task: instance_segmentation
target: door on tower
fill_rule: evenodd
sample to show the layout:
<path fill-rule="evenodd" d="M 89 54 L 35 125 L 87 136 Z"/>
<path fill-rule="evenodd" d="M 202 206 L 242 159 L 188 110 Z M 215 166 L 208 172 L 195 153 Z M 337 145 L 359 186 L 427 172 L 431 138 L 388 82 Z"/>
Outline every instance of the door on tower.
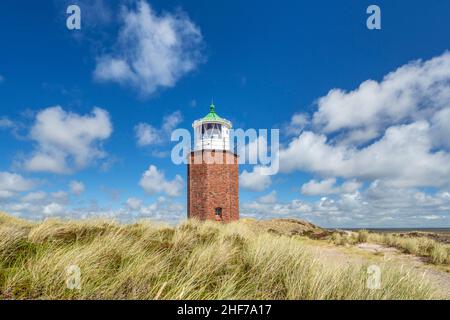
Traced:
<path fill-rule="evenodd" d="M 216 208 L 215 209 L 215 220 L 217 221 L 221 221 L 223 220 L 222 213 L 222 208 L 218 207 Z"/>

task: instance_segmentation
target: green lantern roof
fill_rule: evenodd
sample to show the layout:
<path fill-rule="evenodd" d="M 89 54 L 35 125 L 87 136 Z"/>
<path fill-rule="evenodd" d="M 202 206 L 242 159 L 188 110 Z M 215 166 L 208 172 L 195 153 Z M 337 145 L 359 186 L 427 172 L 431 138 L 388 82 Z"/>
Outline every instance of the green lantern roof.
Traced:
<path fill-rule="evenodd" d="M 223 119 L 216 113 L 215 108 L 215 106 L 212 102 L 210 106 L 210 112 L 201 120 L 206 121 L 224 121 L 224 119 Z"/>
<path fill-rule="evenodd" d="M 193 127 L 195 127 L 202 124 L 203 123 L 211 122 L 220 123 L 227 125 L 231 128 L 232 125 L 231 122 L 225 119 L 220 117 L 216 112 L 214 103 L 211 103 L 209 112 L 206 116 L 199 120 L 196 120 L 193 125 Z"/>

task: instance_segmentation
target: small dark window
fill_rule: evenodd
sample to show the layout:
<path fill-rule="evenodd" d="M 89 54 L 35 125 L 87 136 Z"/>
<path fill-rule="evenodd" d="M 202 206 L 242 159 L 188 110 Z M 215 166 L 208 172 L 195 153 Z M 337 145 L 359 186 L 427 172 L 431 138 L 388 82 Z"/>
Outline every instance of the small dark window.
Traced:
<path fill-rule="evenodd" d="M 222 217 L 222 208 L 215 208 L 215 215 L 221 217 Z"/>

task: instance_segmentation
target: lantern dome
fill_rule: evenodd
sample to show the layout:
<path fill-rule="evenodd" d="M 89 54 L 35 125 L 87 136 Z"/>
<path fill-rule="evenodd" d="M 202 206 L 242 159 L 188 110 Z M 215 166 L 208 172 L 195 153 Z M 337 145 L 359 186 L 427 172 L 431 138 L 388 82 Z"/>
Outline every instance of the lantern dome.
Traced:
<path fill-rule="evenodd" d="M 220 117 L 215 110 L 215 105 L 211 102 L 209 113 L 201 119 L 194 121 L 193 125 L 194 131 L 194 150 L 230 150 L 230 142 L 229 138 L 232 125 L 230 121 Z"/>

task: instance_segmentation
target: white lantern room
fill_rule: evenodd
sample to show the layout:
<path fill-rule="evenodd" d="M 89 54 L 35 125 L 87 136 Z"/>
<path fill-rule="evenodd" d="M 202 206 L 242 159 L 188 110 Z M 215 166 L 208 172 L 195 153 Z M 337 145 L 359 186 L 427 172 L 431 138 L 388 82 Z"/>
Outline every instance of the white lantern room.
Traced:
<path fill-rule="evenodd" d="M 204 118 L 194 121 L 193 125 L 194 131 L 194 150 L 221 150 L 230 151 L 230 129 L 233 127 L 231 122 L 218 116 L 215 110 L 213 102 L 210 106 L 210 111 Z"/>

